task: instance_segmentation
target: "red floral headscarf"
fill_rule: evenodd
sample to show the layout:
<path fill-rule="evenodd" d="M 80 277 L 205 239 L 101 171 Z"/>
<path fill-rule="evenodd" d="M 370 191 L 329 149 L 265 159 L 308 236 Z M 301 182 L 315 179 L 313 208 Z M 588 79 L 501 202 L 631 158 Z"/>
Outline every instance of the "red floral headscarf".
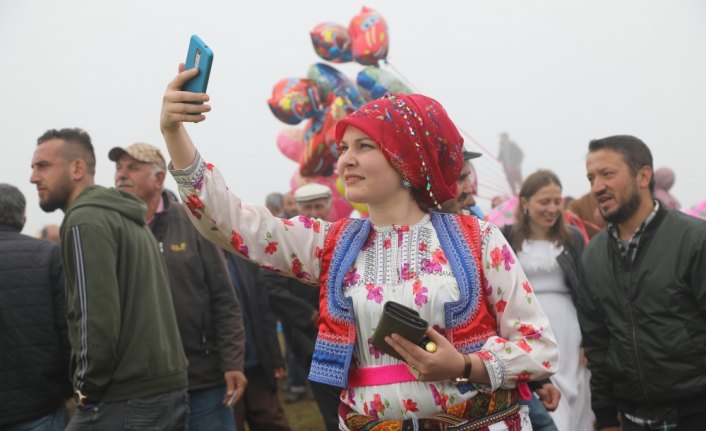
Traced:
<path fill-rule="evenodd" d="M 417 94 L 410 95 L 392 95 L 367 103 L 351 114 L 338 122 L 336 126 L 336 142 L 339 143 L 348 125 L 358 128 L 378 144 L 389 163 L 409 181 L 414 189 L 422 191 L 425 202 L 431 207 L 438 207 L 444 202 L 457 197 L 457 181 L 463 166 L 463 139 L 444 109 L 436 100 Z"/>

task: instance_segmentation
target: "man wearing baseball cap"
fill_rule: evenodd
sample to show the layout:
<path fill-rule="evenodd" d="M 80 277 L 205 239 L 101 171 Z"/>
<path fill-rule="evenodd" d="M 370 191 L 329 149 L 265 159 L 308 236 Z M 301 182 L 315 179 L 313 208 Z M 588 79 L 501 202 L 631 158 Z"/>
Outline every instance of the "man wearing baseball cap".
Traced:
<path fill-rule="evenodd" d="M 189 220 L 183 205 L 173 200 L 163 187 L 166 171 L 166 163 L 159 149 L 149 144 L 137 143 L 123 148 L 118 146 L 109 151 L 109 160 L 116 162 L 115 185 L 118 189 L 134 194 L 147 205 L 145 220 L 158 242 L 166 263 L 181 340 L 189 363 L 188 372 L 190 413 L 189 430 L 235 430 L 235 424 L 231 408 L 244 392 L 247 380 L 243 372 L 245 348 L 245 339 L 242 315 L 229 276 L 224 257 L 219 249 L 199 234 Z"/>

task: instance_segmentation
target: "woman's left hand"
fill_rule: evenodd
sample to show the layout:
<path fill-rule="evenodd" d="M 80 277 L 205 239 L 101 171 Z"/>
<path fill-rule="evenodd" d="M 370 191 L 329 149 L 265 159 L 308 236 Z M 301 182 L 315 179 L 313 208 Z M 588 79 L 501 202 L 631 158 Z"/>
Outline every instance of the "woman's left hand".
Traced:
<path fill-rule="evenodd" d="M 411 368 L 418 372 L 418 381 L 438 381 L 452 379 L 461 376 L 464 370 L 465 364 L 464 358 L 462 353 L 458 352 L 448 340 L 433 328 L 429 327 L 426 332 L 427 338 L 436 344 L 436 351 L 431 353 L 397 334 L 385 337 L 385 341 L 397 351 Z"/>

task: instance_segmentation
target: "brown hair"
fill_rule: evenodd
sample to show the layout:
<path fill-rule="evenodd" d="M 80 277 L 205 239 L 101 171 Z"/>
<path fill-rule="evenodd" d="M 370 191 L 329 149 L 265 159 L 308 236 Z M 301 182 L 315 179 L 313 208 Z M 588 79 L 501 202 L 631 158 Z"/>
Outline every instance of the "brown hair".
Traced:
<path fill-rule="evenodd" d="M 511 246 L 516 252 L 521 250 L 523 242 L 530 237 L 531 231 L 529 221 L 529 217 L 526 216 L 521 203 L 522 198 L 529 199 L 534 195 L 542 188 L 549 185 L 554 184 L 562 188 L 560 180 L 553 171 L 545 170 L 538 170 L 526 178 L 523 182 L 519 193 L 520 203 L 516 211 L 516 222 L 513 226 L 511 232 Z M 557 220 L 549 231 L 549 238 L 557 245 L 563 245 L 573 240 L 564 219 L 563 211 L 561 211 Z"/>
<path fill-rule="evenodd" d="M 601 150 L 611 150 L 619 153 L 629 168 L 632 175 L 635 176 L 642 167 L 647 166 L 651 169 L 652 175 L 649 184 L 649 191 L 654 194 L 655 180 L 652 155 L 650 150 L 644 142 L 638 138 L 628 135 L 617 135 L 600 139 L 596 139 L 589 142 L 589 154 Z"/>

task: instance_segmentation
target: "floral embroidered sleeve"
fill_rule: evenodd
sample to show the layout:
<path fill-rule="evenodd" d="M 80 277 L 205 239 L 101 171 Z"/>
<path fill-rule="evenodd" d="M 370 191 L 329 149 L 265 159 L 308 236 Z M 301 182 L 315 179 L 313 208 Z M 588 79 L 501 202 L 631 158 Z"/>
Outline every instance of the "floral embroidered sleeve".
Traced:
<path fill-rule="evenodd" d="M 182 200 L 189 209 L 189 217 L 201 234 L 221 248 L 238 253 L 265 268 L 294 276 L 302 281 L 314 284 L 318 283 L 321 253 L 324 240 L 330 224 L 322 220 L 297 217 L 288 220 L 275 217 L 263 206 L 243 204 L 227 187 L 222 176 L 213 165 L 204 161 L 198 152 L 192 165 L 182 170 L 174 170 L 170 163 L 170 171 L 176 180 Z"/>
<path fill-rule="evenodd" d="M 491 380 L 490 387 L 478 389 L 494 390 L 499 387 L 508 388 L 516 387 L 518 383 L 547 377 L 557 371 L 558 349 L 548 319 L 537 302 L 531 287 L 513 251 L 498 228 L 489 223 L 480 222 L 482 242 L 484 287 L 490 310 L 495 316 L 497 323 L 499 336 L 489 338 L 479 353 L 488 371 Z"/>

